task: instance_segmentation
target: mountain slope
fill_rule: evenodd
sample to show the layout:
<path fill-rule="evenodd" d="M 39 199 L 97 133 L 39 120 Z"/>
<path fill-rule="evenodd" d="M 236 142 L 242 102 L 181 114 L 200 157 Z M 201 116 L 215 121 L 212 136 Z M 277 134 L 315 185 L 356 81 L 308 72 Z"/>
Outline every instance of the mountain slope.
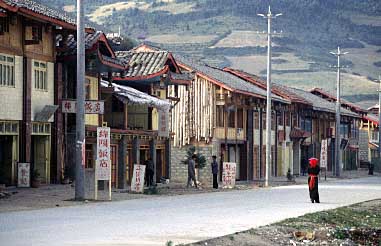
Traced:
<path fill-rule="evenodd" d="M 257 13 L 266 13 L 270 3 L 274 13 L 282 12 L 283 16 L 273 20 L 273 29 L 278 31 L 283 30 L 283 35 L 274 37 L 274 74 L 274 79 L 280 82 L 305 88 L 323 87 L 332 92 L 335 88 L 335 70 L 328 66 L 336 64 L 336 58 L 328 53 L 339 46 L 350 53 L 342 61 L 346 68 L 347 75 L 343 77 L 343 94 L 349 96 L 354 100 L 363 100 L 362 95 L 370 95 L 370 98 L 376 98 L 375 92 L 377 85 L 371 81 L 380 74 L 381 54 L 381 0 L 278 0 L 274 1 L 254 0 L 145 0 L 118 1 L 114 0 L 94 0 L 85 7 L 88 18 L 115 31 L 120 26 L 126 35 L 136 38 L 140 38 L 179 53 L 195 56 L 213 65 L 234 67 L 265 76 L 266 35 L 258 35 L 257 31 L 266 30 L 266 20 L 257 16 Z M 75 0 L 43 0 L 48 4 L 54 4 L 60 8 L 74 4 Z"/>

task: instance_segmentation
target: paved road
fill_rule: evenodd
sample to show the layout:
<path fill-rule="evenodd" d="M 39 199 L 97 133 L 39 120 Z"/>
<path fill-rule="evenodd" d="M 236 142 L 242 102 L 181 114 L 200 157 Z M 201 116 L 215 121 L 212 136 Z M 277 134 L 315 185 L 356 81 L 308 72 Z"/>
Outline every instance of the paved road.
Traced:
<path fill-rule="evenodd" d="M 144 199 L 105 203 L 89 204 L 80 206 L 17 212 L 0 213 L 0 245 L 8 246 L 15 245 L 148 245 L 164 245 L 169 239 L 177 243 L 186 243 L 223 235 L 244 230 L 278 221 L 286 218 L 298 216 L 306 213 L 328 209 L 377 198 L 381 198 L 381 179 L 377 177 L 359 179 L 343 180 L 321 184 L 320 189 L 321 204 L 310 204 L 308 196 L 308 191 L 306 185 L 300 185 L 263 189 L 177 196 L 169 197 L 157 197 L 150 199 Z"/>

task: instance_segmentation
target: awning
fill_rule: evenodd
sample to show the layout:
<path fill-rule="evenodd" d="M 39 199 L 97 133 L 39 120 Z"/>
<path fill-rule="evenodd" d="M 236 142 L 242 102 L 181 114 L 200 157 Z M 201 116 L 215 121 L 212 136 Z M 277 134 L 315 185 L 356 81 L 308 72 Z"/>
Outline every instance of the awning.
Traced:
<path fill-rule="evenodd" d="M 39 122 L 48 122 L 50 118 L 54 115 L 55 111 L 59 108 L 58 107 L 57 105 L 45 105 L 43 109 L 39 112 L 35 114 L 34 121 Z"/>
<path fill-rule="evenodd" d="M 370 142 L 369 143 L 369 148 L 372 150 L 377 150 L 379 148 L 378 144 L 377 144 Z"/>
<path fill-rule="evenodd" d="M 162 110 L 169 111 L 171 105 L 172 104 L 166 101 L 149 95 L 145 93 L 130 87 L 121 85 L 115 83 L 111 83 L 114 88 L 114 95 L 125 104 L 130 104 L 146 105 L 150 107 L 154 107 Z M 105 81 L 101 81 L 101 86 L 103 87 L 107 87 L 109 86 L 109 82 Z"/>
<path fill-rule="evenodd" d="M 293 139 L 298 139 L 311 137 L 311 133 L 306 131 L 299 128 L 296 128 L 296 127 L 292 129 L 290 133 L 290 138 Z"/>

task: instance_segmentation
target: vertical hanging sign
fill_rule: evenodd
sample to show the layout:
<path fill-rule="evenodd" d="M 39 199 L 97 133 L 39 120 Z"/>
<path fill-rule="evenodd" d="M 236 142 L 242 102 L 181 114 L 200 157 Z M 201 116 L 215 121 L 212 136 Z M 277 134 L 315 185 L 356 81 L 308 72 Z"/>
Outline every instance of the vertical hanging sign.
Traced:
<path fill-rule="evenodd" d="M 327 143 L 327 139 L 323 139 L 321 144 L 321 148 L 320 163 L 320 167 L 323 168 L 327 168 L 327 152 L 328 148 Z"/>
<path fill-rule="evenodd" d="M 158 128 L 158 136 L 165 137 L 169 137 L 169 131 L 168 126 L 169 114 L 167 110 L 163 110 L 159 109 L 158 112 L 159 117 Z"/>

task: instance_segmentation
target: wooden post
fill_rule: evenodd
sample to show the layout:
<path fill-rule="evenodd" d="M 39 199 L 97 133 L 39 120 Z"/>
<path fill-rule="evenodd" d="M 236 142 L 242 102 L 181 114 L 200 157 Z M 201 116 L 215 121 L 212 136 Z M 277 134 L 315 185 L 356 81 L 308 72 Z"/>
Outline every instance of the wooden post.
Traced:
<path fill-rule="evenodd" d="M 153 164 L 154 168 L 153 183 L 154 186 L 156 183 L 157 176 L 156 169 L 156 164 L 157 166 L 156 157 L 156 140 L 154 139 L 152 139 L 149 144 L 150 150 L 150 154 L 151 160 Z"/>
<path fill-rule="evenodd" d="M 123 135 L 122 138 L 119 143 L 118 152 L 118 189 L 125 189 L 126 183 L 126 165 L 127 147 L 127 136 Z"/>

